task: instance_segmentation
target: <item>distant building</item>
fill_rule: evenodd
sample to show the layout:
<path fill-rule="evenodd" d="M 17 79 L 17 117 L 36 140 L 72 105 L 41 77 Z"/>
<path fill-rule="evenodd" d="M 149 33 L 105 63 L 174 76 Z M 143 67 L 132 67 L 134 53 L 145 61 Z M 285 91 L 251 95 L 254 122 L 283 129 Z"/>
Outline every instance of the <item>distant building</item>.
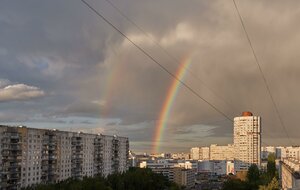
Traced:
<path fill-rule="evenodd" d="M 190 160 L 192 161 L 185 161 L 181 162 L 183 161 L 180 162 L 180 160 L 176 165 L 175 163 L 174 167 L 178 167 L 188 169 L 192 169 L 196 172 L 198 172 L 198 161 Z"/>
<path fill-rule="evenodd" d="M 191 159 L 194 160 L 200 160 L 200 147 L 193 147 L 192 149 L 191 147 L 190 153 Z"/>
<path fill-rule="evenodd" d="M 209 147 L 195 147 L 191 148 L 191 159 L 194 160 L 209 160 Z"/>
<path fill-rule="evenodd" d="M 285 147 L 285 148 L 281 150 L 283 150 L 282 154 L 283 153 L 281 156 L 281 158 L 293 158 L 299 160 L 300 160 L 300 147 L 298 146 L 288 146 L 290 147 Z"/>
<path fill-rule="evenodd" d="M 189 189 L 195 186 L 195 171 L 192 169 L 178 168 L 174 168 L 174 182 L 179 185 L 187 187 L 185 188 L 188 189 Z"/>
<path fill-rule="evenodd" d="M 294 189 L 300 189 L 300 163 L 298 160 L 287 158 L 289 159 L 283 159 L 281 162 L 281 174 L 282 188 L 283 190 Z"/>
<path fill-rule="evenodd" d="M 140 162 L 140 163 L 139 167 L 142 168 L 151 168 L 149 169 L 156 168 L 170 168 L 175 167 L 173 166 L 179 162 L 175 160 L 159 159 L 155 159 L 157 160 L 149 160 Z"/>
<path fill-rule="evenodd" d="M 261 159 L 263 160 L 267 160 L 267 159 L 270 153 L 271 154 L 273 153 L 276 157 L 276 147 L 272 146 L 268 146 L 266 147 L 261 147 Z"/>
<path fill-rule="evenodd" d="M 190 159 L 190 154 L 188 153 L 172 153 L 171 158 L 174 159 L 183 159 L 187 160 Z"/>
<path fill-rule="evenodd" d="M 129 167 L 137 167 L 137 159 L 136 154 L 131 151 L 129 151 Z"/>
<path fill-rule="evenodd" d="M 226 146 L 220 146 L 216 144 L 212 144 L 209 149 L 210 151 L 210 160 L 234 160 L 234 149 L 233 145 L 229 144 Z"/>
<path fill-rule="evenodd" d="M 169 168 L 170 167 L 166 168 L 151 168 L 151 170 L 155 173 L 161 174 L 166 177 L 167 177 L 169 181 L 173 181 L 174 183 L 174 168 Z"/>
<path fill-rule="evenodd" d="M 238 171 L 243 171 L 248 170 L 251 164 L 255 164 L 260 166 L 261 160 L 261 119 L 259 116 L 255 116 L 250 112 L 243 112 L 241 117 L 234 117 L 234 148 L 235 170 Z"/>
<path fill-rule="evenodd" d="M 91 177 L 97 175 L 106 176 L 115 172 L 125 172 L 128 168 L 128 159 L 129 145 L 128 138 L 115 136 L 110 136 L 62 131 L 21 127 L 0 126 L 0 159 L 1 189 L 18 189 L 42 183 L 56 183 L 70 178 L 77 179 L 81 179 L 85 176 Z"/>
<path fill-rule="evenodd" d="M 195 176 L 197 172 L 198 166 L 198 161 L 173 160 L 167 159 L 159 159 L 155 160 L 152 160 L 144 161 L 140 163 L 140 168 L 150 168 L 153 172 L 162 174 L 170 180 L 180 185 L 186 186 L 188 188 L 193 187 L 195 184 Z"/>
<path fill-rule="evenodd" d="M 219 160 L 209 160 L 211 161 L 206 160 L 204 161 L 199 161 L 198 166 L 198 172 L 201 173 L 207 173 L 213 175 L 221 176 L 223 175 L 227 175 L 231 173 L 234 174 L 234 163 L 233 161 Z"/>

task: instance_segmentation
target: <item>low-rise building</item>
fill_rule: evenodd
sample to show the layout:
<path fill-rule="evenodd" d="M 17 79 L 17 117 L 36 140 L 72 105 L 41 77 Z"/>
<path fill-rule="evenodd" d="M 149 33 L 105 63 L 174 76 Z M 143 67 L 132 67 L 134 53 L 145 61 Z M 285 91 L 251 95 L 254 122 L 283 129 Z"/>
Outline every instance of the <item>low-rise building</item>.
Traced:
<path fill-rule="evenodd" d="M 282 189 L 286 190 L 293 189 L 300 189 L 300 164 L 299 160 L 292 159 L 290 158 L 285 158 L 287 159 L 282 159 L 281 164 L 281 173 Z"/>

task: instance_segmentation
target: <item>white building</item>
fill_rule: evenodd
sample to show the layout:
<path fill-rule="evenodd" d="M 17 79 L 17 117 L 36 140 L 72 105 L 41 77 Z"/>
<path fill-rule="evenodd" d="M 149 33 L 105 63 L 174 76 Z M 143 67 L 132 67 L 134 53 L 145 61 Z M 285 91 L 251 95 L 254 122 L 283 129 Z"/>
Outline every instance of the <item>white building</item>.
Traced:
<path fill-rule="evenodd" d="M 209 147 L 194 147 L 192 148 L 191 149 L 191 159 L 194 160 L 209 160 L 209 156 L 210 152 L 209 151 Z"/>
<path fill-rule="evenodd" d="M 261 118 L 258 116 L 253 116 L 251 112 L 243 112 L 242 117 L 234 117 L 234 147 L 235 169 L 237 171 L 243 171 L 248 170 L 249 166 L 253 164 L 260 166 L 261 160 Z"/>
<path fill-rule="evenodd" d="M 129 147 L 128 138 L 122 137 L 91 134 L 70 132 L 54 130 L 28 128 L 26 127 L 18 127 L 0 126 L 0 165 L 1 181 L 1 186 L 3 190 L 10 189 L 18 189 L 41 183 L 54 183 L 65 180 L 69 178 L 80 179 L 85 176 L 94 176 L 99 174 L 104 176 L 116 172 L 125 172 L 128 168 L 128 151 Z"/>
<path fill-rule="evenodd" d="M 191 147 L 190 153 L 191 159 L 194 160 L 200 160 L 200 147 L 193 147 L 192 149 Z"/>
<path fill-rule="evenodd" d="M 212 144 L 211 146 L 210 144 L 210 160 L 234 160 L 234 150 L 233 145 L 229 144 L 226 146 L 220 146 L 216 144 Z"/>
<path fill-rule="evenodd" d="M 285 159 L 284 158 L 281 162 L 281 174 L 282 188 L 283 190 L 296 189 L 300 189 L 300 162 L 297 160 L 289 158 Z"/>
<path fill-rule="evenodd" d="M 185 159 L 186 160 L 190 159 L 190 154 L 186 153 L 172 153 L 171 158 L 174 159 Z"/>

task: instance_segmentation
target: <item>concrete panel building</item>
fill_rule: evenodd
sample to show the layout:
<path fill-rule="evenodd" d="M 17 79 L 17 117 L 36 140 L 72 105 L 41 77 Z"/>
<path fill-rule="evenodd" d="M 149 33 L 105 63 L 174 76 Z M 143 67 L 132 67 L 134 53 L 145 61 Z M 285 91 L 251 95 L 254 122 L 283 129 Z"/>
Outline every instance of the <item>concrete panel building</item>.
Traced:
<path fill-rule="evenodd" d="M 282 188 L 283 190 L 296 189 L 300 189 L 300 162 L 297 160 L 289 158 L 285 159 L 284 158 L 281 162 L 281 174 Z"/>
<path fill-rule="evenodd" d="M 106 176 L 115 172 L 125 172 L 128 168 L 128 162 L 129 142 L 127 137 L 110 136 L 82 133 L 43 129 L 39 129 L 23 127 L 0 126 L 0 161 L 1 187 L 3 190 L 10 189 L 18 189 L 42 183 L 56 183 L 70 178 L 77 179 L 81 179 L 85 176 L 91 177 L 97 175 L 101 175 Z"/>
<path fill-rule="evenodd" d="M 211 146 L 210 144 L 210 160 L 234 160 L 234 146 L 231 144 L 226 145 L 228 146 L 220 146 L 216 144 L 212 144 Z"/>

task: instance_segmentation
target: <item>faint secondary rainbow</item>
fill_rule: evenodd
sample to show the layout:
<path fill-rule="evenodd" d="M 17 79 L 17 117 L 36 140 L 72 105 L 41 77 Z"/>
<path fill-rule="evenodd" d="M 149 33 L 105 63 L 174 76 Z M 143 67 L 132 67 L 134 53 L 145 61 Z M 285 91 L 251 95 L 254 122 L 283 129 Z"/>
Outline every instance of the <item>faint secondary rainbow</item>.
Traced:
<path fill-rule="evenodd" d="M 183 80 L 186 74 L 186 72 L 191 63 L 191 57 L 189 56 L 183 59 L 180 64 L 178 68 L 175 76 L 176 76 L 172 82 L 170 88 L 169 88 L 165 99 L 159 115 L 159 118 L 156 125 L 155 130 L 152 146 L 152 153 L 159 153 L 160 143 L 162 139 L 164 131 L 167 125 L 172 108 L 174 104 L 174 100 L 175 100 L 181 85 L 180 80 Z"/>

